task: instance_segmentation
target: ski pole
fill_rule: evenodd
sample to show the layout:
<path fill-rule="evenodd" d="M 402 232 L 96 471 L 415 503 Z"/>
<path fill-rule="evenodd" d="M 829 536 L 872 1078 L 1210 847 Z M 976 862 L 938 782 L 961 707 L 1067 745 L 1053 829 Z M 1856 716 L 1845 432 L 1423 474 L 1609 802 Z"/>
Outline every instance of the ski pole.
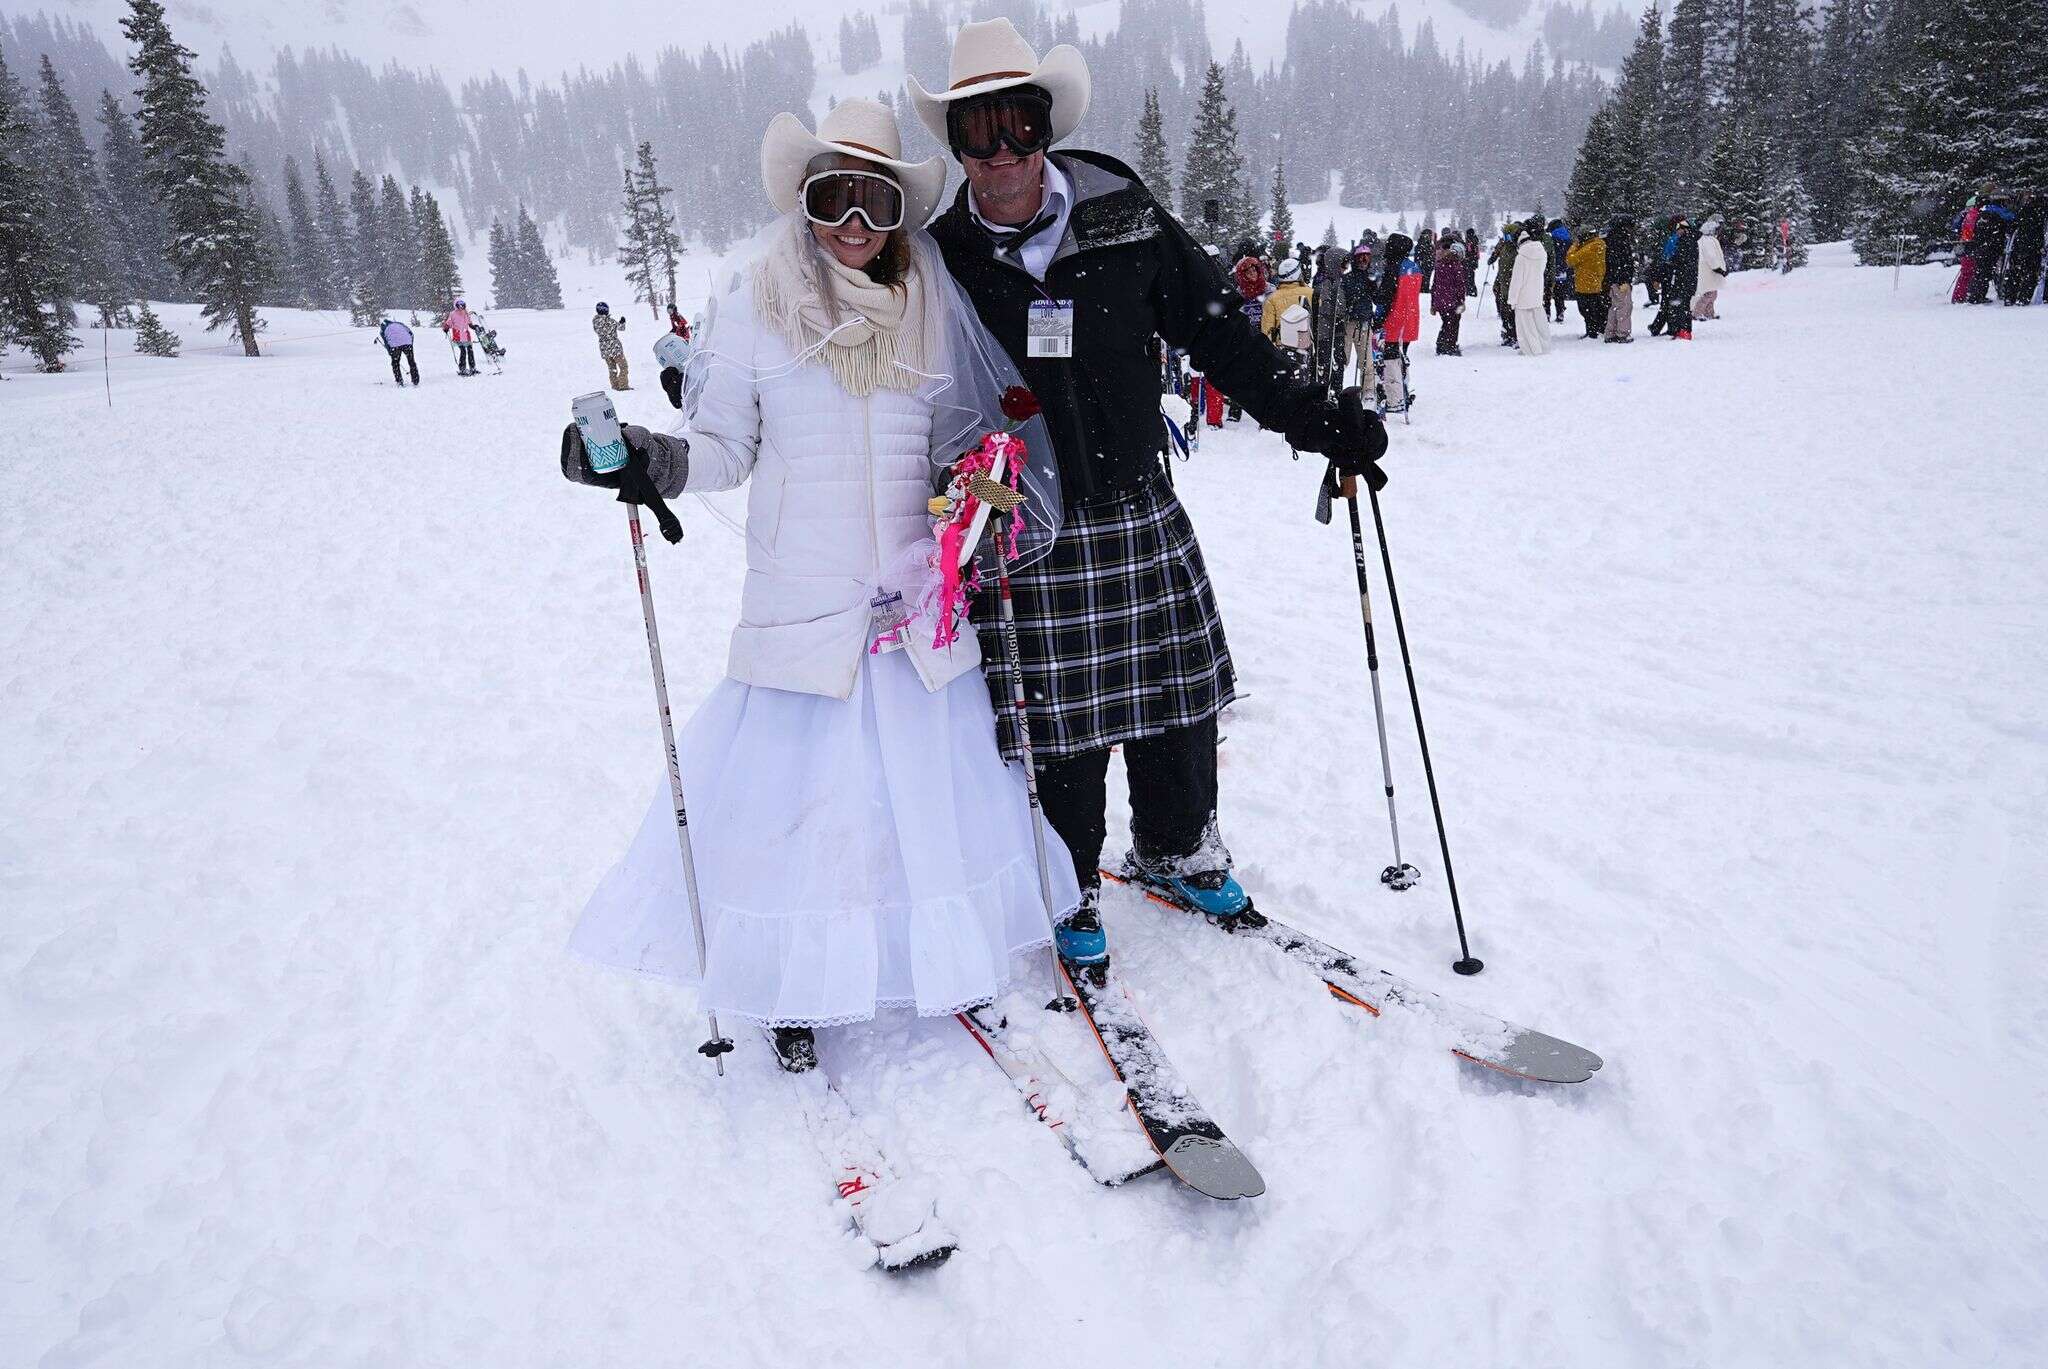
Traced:
<path fill-rule="evenodd" d="M 1392 774 L 1369 588 L 1368 568 L 1355 479 L 1340 481 L 1334 463 L 1325 471 L 1326 496 L 1340 493 L 1347 503 L 1373 702 L 1394 861 L 1381 872 L 1380 881 L 1397 892 L 1413 887 L 1421 879 L 1418 869 L 1402 861 Z"/>
<path fill-rule="evenodd" d="M 1041 895 L 1049 919 L 1057 917 L 1043 831 L 1043 817 L 1030 732 L 1026 694 L 1011 583 L 1001 545 L 995 551 L 1001 618 L 1001 633 L 1011 688 L 1015 730 L 1026 782 L 1027 799 Z M 1063 1012 L 1073 1011 L 1079 1004 L 1062 990 L 1061 967 L 1056 943 L 1051 950 L 1051 966 L 1054 995 L 1047 1008 Z M 1014 509 L 1008 514 L 1014 534 L 1017 513 Z"/>
<path fill-rule="evenodd" d="M 673 726 L 651 590 L 638 504 L 627 504 L 629 528 L 667 764 L 668 779 L 675 812 L 677 834 L 700 974 L 705 968 L 707 954 L 700 899 Z M 733 1042 L 720 1034 L 715 1011 L 707 1011 L 711 1035 L 697 1050 L 713 1059 L 718 1075 L 723 1075 L 722 1054 L 733 1050 Z"/>
<path fill-rule="evenodd" d="M 1446 876 L 1462 958 L 1453 962 L 1453 970 L 1460 975 L 1475 975 L 1483 969 L 1483 962 L 1471 956 L 1441 811 L 1439 797 L 1416 688 L 1411 656 L 1396 587 L 1377 493 L 1368 486 L 1368 490 L 1410 699 Z"/>

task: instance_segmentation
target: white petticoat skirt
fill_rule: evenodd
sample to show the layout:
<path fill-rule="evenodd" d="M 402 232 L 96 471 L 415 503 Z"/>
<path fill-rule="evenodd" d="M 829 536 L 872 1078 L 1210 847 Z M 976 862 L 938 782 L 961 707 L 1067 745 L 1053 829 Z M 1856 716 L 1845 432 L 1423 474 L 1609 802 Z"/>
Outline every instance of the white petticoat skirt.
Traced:
<path fill-rule="evenodd" d="M 708 968 L 699 985 L 701 1007 L 773 1025 L 829 1026 L 871 1019 L 880 1006 L 908 1006 L 921 1015 L 944 1015 L 991 1000 L 1015 976 L 1046 971 L 1025 954 L 1050 943 L 1051 928 L 1040 894 L 1023 773 L 1004 766 L 995 744 L 988 688 L 977 670 L 929 693 L 902 652 L 866 656 L 852 693 L 846 701 L 723 680 L 677 737 L 707 939 Z M 700 982 L 671 799 L 665 776 L 630 848 L 592 896 L 571 939 L 571 950 L 592 960 L 689 984 Z M 1045 832 L 1055 906 L 1063 918 L 1079 901 L 1069 853 L 1048 825 Z"/>

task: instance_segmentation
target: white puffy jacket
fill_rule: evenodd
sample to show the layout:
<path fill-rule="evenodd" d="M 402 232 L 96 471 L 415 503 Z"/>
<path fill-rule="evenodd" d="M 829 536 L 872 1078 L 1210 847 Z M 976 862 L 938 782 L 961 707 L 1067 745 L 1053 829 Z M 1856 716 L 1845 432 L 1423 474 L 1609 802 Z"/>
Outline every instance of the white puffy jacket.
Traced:
<path fill-rule="evenodd" d="M 906 547 L 930 534 L 932 404 L 916 395 L 882 389 L 863 399 L 850 395 L 821 360 L 792 368 L 793 349 L 756 316 L 750 280 L 721 302 L 714 337 L 705 344 L 713 356 L 693 420 L 682 435 L 689 445 L 685 493 L 730 490 L 751 479 L 746 524 L 747 567 L 740 620 L 730 639 L 727 675 L 744 683 L 844 699 L 851 694 L 868 637 L 870 599 Z M 950 649 L 932 649 L 933 624 L 919 617 L 905 633 L 908 654 L 926 688 L 935 691 L 981 663 L 976 633 L 965 629 Z"/>
<path fill-rule="evenodd" d="M 1530 235 L 1521 240 L 1516 250 L 1508 293 L 1509 306 L 1513 309 L 1544 309 L 1544 287 L 1548 255 L 1541 237 Z"/>
<path fill-rule="evenodd" d="M 1699 260 L 1698 287 L 1701 293 L 1718 290 L 1724 286 L 1727 275 L 1725 255 L 1717 234 L 1703 234 L 1698 238 Z"/>

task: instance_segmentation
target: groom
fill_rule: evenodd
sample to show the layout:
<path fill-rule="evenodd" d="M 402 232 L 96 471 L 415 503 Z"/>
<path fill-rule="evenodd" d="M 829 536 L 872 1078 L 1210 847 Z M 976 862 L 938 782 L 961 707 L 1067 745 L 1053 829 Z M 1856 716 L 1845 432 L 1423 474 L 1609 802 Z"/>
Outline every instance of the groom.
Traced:
<path fill-rule="evenodd" d="M 1154 336 L 1187 353 L 1217 387 L 1297 449 L 1325 454 L 1342 474 L 1384 485 L 1376 463 L 1388 444 L 1381 421 L 1350 391 L 1335 402 L 1295 379 L 1279 354 L 1251 325 L 1211 259 L 1127 166 L 1103 154 L 1053 147 L 1072 134 L 1089 105 L 1089 74 L 1080 52 L 1062 44 L 1040 59 L 1006 18 L 964 25 L 956 37 L 948 86 L 936 95 L 909 81 L 916 112 L 961 164 L 966 180 L 952 206 L 930 226 L 950 270 L 1041 401 L 1065 495 L 1064 521 L 1050 556 L 1012 580 L 1044 813 L 1071 851 L 1085 896 L 1080 911 L 1058 929 L 1059 952 L 1073 964 L 1101 963 L 1108 955 L 1096 907 L 1110 748 L 1123 747 L 1133 816 L 1130 873 L 1163 895 L 1214 918 L 1236 917 L 1250 907 L 1217 829 L 1217 714 L 1234 699 L 1234 674 L 1206 570 L 1188 518 L 1160 471 L 1165 441 Z M 1011 717 L 1005 685 L 995 689 L 997 717 Z"/>

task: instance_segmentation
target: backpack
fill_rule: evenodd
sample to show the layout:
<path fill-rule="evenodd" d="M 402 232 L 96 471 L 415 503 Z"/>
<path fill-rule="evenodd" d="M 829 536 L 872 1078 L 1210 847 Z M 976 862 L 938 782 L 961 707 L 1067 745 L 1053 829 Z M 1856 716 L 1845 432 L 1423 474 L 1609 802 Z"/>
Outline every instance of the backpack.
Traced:
<path fill-rule="evenodd" d="M 1303 302 L 1298 301 L 1281 312 L 1278 322 L 1279 346 L 1296 351 L 1307 351 L 1310 347 L 1311 317 L 1310 311 Z"/>

